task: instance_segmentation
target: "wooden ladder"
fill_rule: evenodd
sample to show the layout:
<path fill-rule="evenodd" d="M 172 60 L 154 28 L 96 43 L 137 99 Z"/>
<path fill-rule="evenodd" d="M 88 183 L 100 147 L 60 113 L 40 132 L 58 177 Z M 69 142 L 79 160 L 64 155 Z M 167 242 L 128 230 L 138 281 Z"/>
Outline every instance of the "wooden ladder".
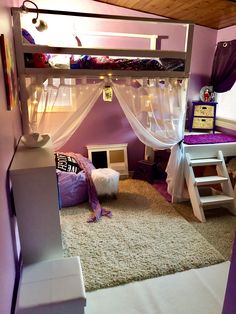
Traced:
<path fill-rule="evenodd" d="M 227 207 L 233 215 L 236 215 L 236 203 L 234 198 L 234 194 L 232 186 L 227 170 L 224 159 L 223 153 L 219 150 L 216 157 L 196 159 L 191 159 L 190 153 L 186 153 L 185 164 L 185 177 L 190 199 L 194 214 L 201 222 L 205 222 L 206 220 L 204 212 L 204 206 L 218 207 L 220 206 Z M 196 177 L 193 169 L 194 167 L 203 166 L 208 166 L 213 164 L 216 168 L 217 175 L 212 176 L 208 176 Z M 204 186 L 209 187 L 214 184 L 220 184 L 222 190 L 216 193 L 212 188 L 211 191 L 213 191 L 211 195 L 201 196 L 199 189 Z"/>

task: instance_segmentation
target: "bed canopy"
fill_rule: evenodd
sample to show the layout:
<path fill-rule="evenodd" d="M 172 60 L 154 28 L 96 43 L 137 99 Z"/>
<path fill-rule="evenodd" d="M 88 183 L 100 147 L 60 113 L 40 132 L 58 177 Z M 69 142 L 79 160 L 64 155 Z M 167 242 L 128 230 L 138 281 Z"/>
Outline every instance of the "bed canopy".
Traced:
<path fill-rule="evenodd" d="M 175 39 L 175 31 L 184 30 L 185 38 L 182 42 L 184 51 L 175 50 L 157 50 L 157 38 L 149 34 L 151 49 L 146 50 L 138 49 L 134 50 L 111 48 L 77 48 L 53 47 L 45 45 L 31 45 L 22 42 L 21 12 L 17 9 L 13 9 L 13 21 L 15 26 L 14 35 L 18 58 L 17 63 L 21 86 L 21 97 L 24 128 L 25 133 L 33 132 L 50 133 L 55 149 L 59 149 L 68 140 L 88 114 L 105 88 L 109 86 L 113 90 L 130 125 L 141 142 L 155 150 L 171 148 L 171 156 L 166 170 L 168 175 L 167 179 L 169 191 L 175 199 L 182 194 L 183 179 L 181 165 L 182 156 L 179 144 L 183 138 L 186 109 L 186 99 L 191 52 L 193 25 L 181 22 L 180 26 L 177 21 L 127 17 L 107 16 L 61 12 L 66 15 L 76 15 L 115 21 L 122 19 L 128 22 L 142 22 L 145 26 L 150 22 L 152 27 L 151 34 L 157 21 L 164 24 L 174 23 L 174 31 L 166 30 L 174 43 Z M 81 68 L 81 60 L 75 69 L 70 62 L 70 68 L 52 67 L 39 67 L 29 66 L 26 59 L 30 54 L 42 53 L 65 54 L 72 56 L 78 54 L 106 56 L 117 56 L 114 63 L 125 64 L 119 58 L 125 56 L 129 59 L 138 57 L 138 62 L 142 64 L 141 68 L 133 68 L 133 64 L 127 68 L 123 69 L 118 67 L 112 68 L 106 64 L 105 68 L 97 68 L 98 60 L 91 56 L 93 67 L 95 59 L 96 68 Z M 174 69 L 168 66 L 178 59 L 183 61 L 183 65 L 181 69 L 174 64 Z M 150 68 L 143 67 L 144 58 L 148 60 Z M 161 66 L 152 70 L 153 60 Z M 49 10 L 38 10 L 42 13 L 51 14 Z M 52 14 L 61 14 L 54 10 Z M 137 59 L 135 59 L 135 67 L 137 63 Z"/>

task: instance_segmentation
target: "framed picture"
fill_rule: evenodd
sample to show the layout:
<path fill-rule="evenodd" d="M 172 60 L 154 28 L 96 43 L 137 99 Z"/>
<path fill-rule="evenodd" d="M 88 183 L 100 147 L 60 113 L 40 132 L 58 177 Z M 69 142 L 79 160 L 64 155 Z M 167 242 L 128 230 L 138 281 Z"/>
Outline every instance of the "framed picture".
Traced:
<path fill-rule="evenodd" d="M 3 68 L 5 84 L 7 103 L 7 109 L 10 110 L 15 107 L 18 103 L 18 88 L 16 71 L 14 63 L 13 52 L 12 48 L 10 44 L 6 39 L 3 34 L 1 34 L 0 39 L 0 49 Z"/>

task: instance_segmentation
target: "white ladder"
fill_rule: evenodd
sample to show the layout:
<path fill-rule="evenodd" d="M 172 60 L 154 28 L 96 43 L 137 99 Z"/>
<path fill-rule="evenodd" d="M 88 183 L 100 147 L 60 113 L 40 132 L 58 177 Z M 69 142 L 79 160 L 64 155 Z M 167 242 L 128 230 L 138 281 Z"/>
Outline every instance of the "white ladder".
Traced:
<path fill-rule="evenodd" d="M 187 186 L 194 215 L 202 222 L 205 222 L 206 220 L 204 212 L 204 206 L 209 206 L 209 205 L 217 207 L 220 206 L 227 207 L 233 215 L 236 215 L 236 202 L 234 198 L 234 194 L 232 186 L 227 170 L 224 159 L 223 153 L 219 150 L 216 157 L 211 158 L 191 159 L 190 153 L 186 153 L 185 166 L 185 177 Z M 216 166 L 216 171 L 217 175 L 213 176 L 196 177 L 193 168 L 200 166 L 206 166 L 208 165 L 212 165 Z M 199 187 L 212 185 L 213 184 L 221 184 L 222 191 L 218 192 L 208 196 L 201 196 L 199 192 Z"/>

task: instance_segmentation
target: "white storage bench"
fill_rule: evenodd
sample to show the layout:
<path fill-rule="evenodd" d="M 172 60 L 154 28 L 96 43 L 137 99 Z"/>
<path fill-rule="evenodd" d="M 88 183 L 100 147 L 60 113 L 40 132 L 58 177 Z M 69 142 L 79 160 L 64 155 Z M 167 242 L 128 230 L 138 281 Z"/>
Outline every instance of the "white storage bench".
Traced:
<path fill-rule="evenodd" d="M 85 291 L 80 261 L 79 257 L 72 257 L 68 258 L 65 258 L 49 260 L 44 261 L 25 266 L 22 273 L 18 293 L 17 303 L 15 313 L 18 314 L 84 314 L 84 310 L 86 303 Z"/>

